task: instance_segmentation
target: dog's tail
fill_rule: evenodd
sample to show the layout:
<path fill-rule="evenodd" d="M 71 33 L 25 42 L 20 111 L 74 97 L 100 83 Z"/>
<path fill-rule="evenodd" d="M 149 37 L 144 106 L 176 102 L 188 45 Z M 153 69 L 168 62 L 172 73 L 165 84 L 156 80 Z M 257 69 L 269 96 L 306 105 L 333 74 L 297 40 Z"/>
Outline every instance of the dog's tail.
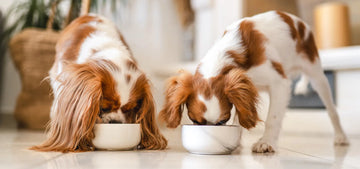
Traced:
<path fill-rule="evenodd" d="M 306 75 L 302 74 L 300 80 L 298 81 L 297 82 L 295 86 L 294 93 L 296 95 L 306 95 L 309 91 L 308 87 L 309 81 L 308 77 Z"/>

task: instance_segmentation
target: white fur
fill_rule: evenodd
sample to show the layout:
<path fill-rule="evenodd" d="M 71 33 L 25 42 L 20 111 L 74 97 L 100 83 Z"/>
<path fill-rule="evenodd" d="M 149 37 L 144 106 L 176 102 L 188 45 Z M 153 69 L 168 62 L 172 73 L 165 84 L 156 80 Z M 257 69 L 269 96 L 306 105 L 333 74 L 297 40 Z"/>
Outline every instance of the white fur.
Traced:
<path fill-rule="evenodd" d="M 219 74 L 224 65 L 235 65 L 232 58 L 227 57 L 223 57 L 226 53 L 227 51 L 232 50 L 242 51 L 243 50 L 239 43 L 238 42 L 240 41 L 239 36 L 237 36 L 236 28 L 234 27 L 233 29 L 226 34 L 223 38 L 216 42 L 214 46 L 208 51 L 206 55 L 201 61 L 202 64 L 199 70 L 202 75 L 203 75 L 205 79 L 218 75 Z"/>
<path fill-rule="evenodd" d="M 267 59 L 263 64 L 251 68 L 246 72 L 258 89 L 267 89 L 270 96 L 270 105 L 268 115 L 265 123 L 266 127 L 263 137 L 258 142 L 253 145 L 253 152 L 273 152 L 276 148 L 282 122 L 290 96 L 290 90 L 291 78 L 297 76 L 302 72 L 309 78 L 311 83 L 320 96 L 326 106 L 333 125 L 335 130 L 335 144 L 348 144 L 347 139 L 341 127 L 339 120 L 331 95 L 330 89 L 318 59 L 312 64 L 303 53 L 298 53 L 296 49 L 296 43 L 290 35 L 290 28 L 275 11 L 265 13 L 261 14 L 235 22 L 228 27 L 225 36 L 218 40 L 201 61 L 199 72 L 206 78 L 210 78 L 216 76 L 225 65 L 232 64 L 233 60 L 225 56 L 226 51 L 236 49 L 241 51 L 245 50 L 243 46 L 240 46 L 241 42 L 241 36 L 238 31 L 240 23 L 245 19 L 254 23 L 254 28 L 266 37 L 265 52 Z M 205 104 L 212 110 L 205 113 L 205 117 L 214 122 L 214 118 L 219 116 L 220 110 L 219 106 L 215 106 L 212 104 L 218 104 L 218 100 L 213 99 L 207 100 L 202 99 Z M 287 78 L 283 78 L 272 66 L 271 61 L 275 61 L 281 64 Z M 300 20 L 291 14 L 290 16 L 294 21 L 296 28 Z M 305 38 L 309 38 L 310 30 L 306 24 L 305 34 Z"/>
<path fill-rule="evenodd" d="M 204 114 L 204 118 L 208 120 L 206 121 L 210 124 L 215 124 L 218 119 L 220 115 L 220 113 L 218 112 L 220 109 L 219 104 L 219 102 L 218 98 L 214 96 L 210 99 L 208 100 L 204 99 L 204 97 L 200 95 L 198 97 L 200 101 L 202 101 L 205 105 L 207 109 L 205 113 Z"/>

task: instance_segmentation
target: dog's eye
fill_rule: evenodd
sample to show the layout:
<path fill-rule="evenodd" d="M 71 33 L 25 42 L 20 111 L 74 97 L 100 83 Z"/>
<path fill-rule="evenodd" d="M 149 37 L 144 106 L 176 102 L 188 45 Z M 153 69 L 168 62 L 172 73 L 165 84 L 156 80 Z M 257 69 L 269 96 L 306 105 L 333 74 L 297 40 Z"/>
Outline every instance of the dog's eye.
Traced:
<path fill-rule="evenodd" d="M 199 125 L 201 125 L 198 121 L 194 120 L 193 119 L 193 123 Z"/>
<path fill-rule="evenodd" d="M 131 113 L 137 113 L 141 108 L 143 100 L 142 99 L 135 102 L 132 102 L 128 103 L 125 105 L 121 107 L 121 111 L 126 114 Z"/>
<path fill-rule="evenodd" d="M 139 101 L 138 99 L 136 106 L 133 110 L 135 111 L 133 112 L 138 112 L 140 109 L 142 105 L 143 100 L 141 98 Z"/>
<path fill-rule="evenodd" d="M 109 113 L 111 110 L 111 108 L 101 108 L 101 112 L 104 113 Z"/>
<path fill-rule="evenodd" d="M 197 125 L 206 125 L 207 123 L 207 121 L 205 120 L 203 120 L 200 122 L 196 120 L 193 120 L 193 123 Z"/>

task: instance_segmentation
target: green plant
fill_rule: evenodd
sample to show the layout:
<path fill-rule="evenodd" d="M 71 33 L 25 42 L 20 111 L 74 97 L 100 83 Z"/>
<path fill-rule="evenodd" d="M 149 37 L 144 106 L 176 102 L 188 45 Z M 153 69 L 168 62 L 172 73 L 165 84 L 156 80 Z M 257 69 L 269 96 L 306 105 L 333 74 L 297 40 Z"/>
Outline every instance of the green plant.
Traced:
<path fill-rule="evenodd" d="M 6 27 L 3 33 L 8 37 L 4 38 L 7 39 L 17 32 L 29 27 L 46 28 L 46 25 L 51 13 L 51 8 L 54 3 L 56 3 L 56 9 L 60 3 L 66 0 L 25 0 L 26 1 L 18 1 L 13 4 L 7 12 L 6 17 Z M 81 4 L 82 0 L 68 0 L 66 1 L 70 1 L 69 11 L 67 15 L 62 14 L 60 10 L 55 10 L 54 20 L 52 25 L 52 29 L 56 30 L 60 30 L 63 26 L 69 24 L 71 21 L 79 16 Z M 111 10 L 116 16 L 118 3 L 125 6 L 128 2 L 128 0 L 91 0 L 90 12 L 97 12 L 99 6 L 105 6 L 108 2 L 111 6 Z M 8 22 L 10 17 L 10 15 L 13 21 L 12 24 Z"/>
<path fill-rule="evenodd" d="M 1 29 L 0 32 L 0 50 L 2 51 L 0 54 L 0 60 L 2 64 L 3 62 L 4 58 L 8 43 L 11 37 L 17 32 L 29 27 L 46 28 L 47 22 L 50 16 L 51 12 L 51 5 L 55 2 L 59 3 L 59 0 L 28 0 L 24 1 L 18 1 L 13 4 L 7 12 L 0 24 Z M 62 22 L 63 20 L 63 16 L 59 10 L 56 10 L 54 16 L 53 24 L 52 25 L 52 29 L 57 30 L 61 29 Z"/>
<path fill-rule="evenodd" d="M 118 5 L 125 6 L 127 6 L 130 0 L 89 0 L 91 1 L 90 6 L 90 12 L 97 13 L 98 13 L 99 8 L 103 7 L 107 5 L 110 5 L 111 9 L 112 14 L 113 12 L 113 17 L 116 18 L 119 16 L 119 12 Z M 71 21 L 78 17 L 80 13 L 80 9 L 82 1 L 80 0 L 70 0 L 70 8 L 69 12 L 65 21 L 65 25 L 69 24 Z"/>
<path fill-rule="evenodd" d="M 10 9 L 7 13 L 6 20 L 7 25 L 5 30 L 5 34 L 6 34 L 10 37 L 16 32 L 20 31 L 26 28 L 33 27 L 42 28 L 46 28 L 48 19 L 49 19 L 51 12 L 51 7 L 54 2 L 59 2 L 59 0 L 48 0 L 50 1 L 42 0 L 29 0 L 25 1 L 18 1 L 13 4 Z M 64 18 L 60 10 L 55 10 L 54 20 L 51 28 L 58 31 L 61 27 L 63 19 Z M 13 20 L 13 23 L 9 24 L 10 15 Z"/>
<path fill-rule="evenodd" d="M 0 26 L 4 27 L 3 30 L 0 30 L 0 36 L 2 36 L 0 40 L 0 48 L 5 49 L 10 38 L 16 33 L 26 28 L 34 27 L 37 28 L 46 28 L 49 19 L 52 12 L 52 6 L 55 10 L 54 19 L 51 26 L 52 30 L 61 30 L 63 26 L 67 25 L 73 20 L 79 16 L 82 0 L 23 0 L 21 1 L 17 1 L 12 5 L 8 11 L 6 11 L 6 16 L 4 22 Z M 118 11 L 117 7 L 119 2 L 122 6 L 128 4 L 128 0 L 91 0 L 90 11 L 96 13 L 99 7 L 104 6 L 109 3 L 112 11 L 115 17 Z M 58 11 L 58 5 L 65 1 L 70 1 L 69 10 L 67 14 L 63 14 L 59 9 Z"/>

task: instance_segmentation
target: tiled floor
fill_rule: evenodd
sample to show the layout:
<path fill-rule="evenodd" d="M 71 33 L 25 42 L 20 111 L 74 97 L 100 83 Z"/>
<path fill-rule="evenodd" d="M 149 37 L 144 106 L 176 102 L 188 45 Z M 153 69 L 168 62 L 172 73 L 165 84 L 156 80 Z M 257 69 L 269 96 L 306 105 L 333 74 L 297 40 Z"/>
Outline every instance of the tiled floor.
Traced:
<path fill-rule="evenodd" d="M 99 151 L 83 153 L 70 153 L 66 154 L 58 153 L 46 153 L 27 150 L 28 147 L 39 143 L 45 138 L 43 132 L 17 130 L 12 122 L 0 120 L 0 169 L 18 168 L 25 169 L 33 168 L 40 169 L 46 168 L 53 169 L 83 169 L 100 168 L 108 169 L 112 168 L 135 169 L 139 168 L 143 169 L 152 168 L 174 169 L 178 168 L 185 169 L 210 169 L 214 168 L 229 169 L 233 168 L 242 169 L 249 168 L 272 169 L 315 169 L 360 168 L 360 133 L 348 135 L 352 145 L 345 147 L 337 147 L 333 146 L 331 129 L 324 131 L 313 130 L 316 132 L 303 130 L 299 129 L 302 126 L 292 127 L 297 129 L 293 133 L 290 124 L 297 122 L 299 116 L 309 119 L 326 120 L 326 115 L 317 113 L 288 113 L 284 125 L 284 130 L 281 135 L 278 152 L 274 154 L 255 154 L 251 153 L 250 147 L 261 135 L 261 130 L 256 129 L 249 132 L 245 132 L 243 136 L 242 143 L 243 147 L 238 149 L 230 155 L 199 155 L 191 154 L 182 148 L 180 141 L 180 128 L 173 130 L 164 130 L 164 133 L 169 140 L 169 149 L 162 151 Z M 309 120 L 307 126 L 311 126 L 316 127 L 316 122 Z M 359 120 L 354 121 L 356 124 Z"/>

